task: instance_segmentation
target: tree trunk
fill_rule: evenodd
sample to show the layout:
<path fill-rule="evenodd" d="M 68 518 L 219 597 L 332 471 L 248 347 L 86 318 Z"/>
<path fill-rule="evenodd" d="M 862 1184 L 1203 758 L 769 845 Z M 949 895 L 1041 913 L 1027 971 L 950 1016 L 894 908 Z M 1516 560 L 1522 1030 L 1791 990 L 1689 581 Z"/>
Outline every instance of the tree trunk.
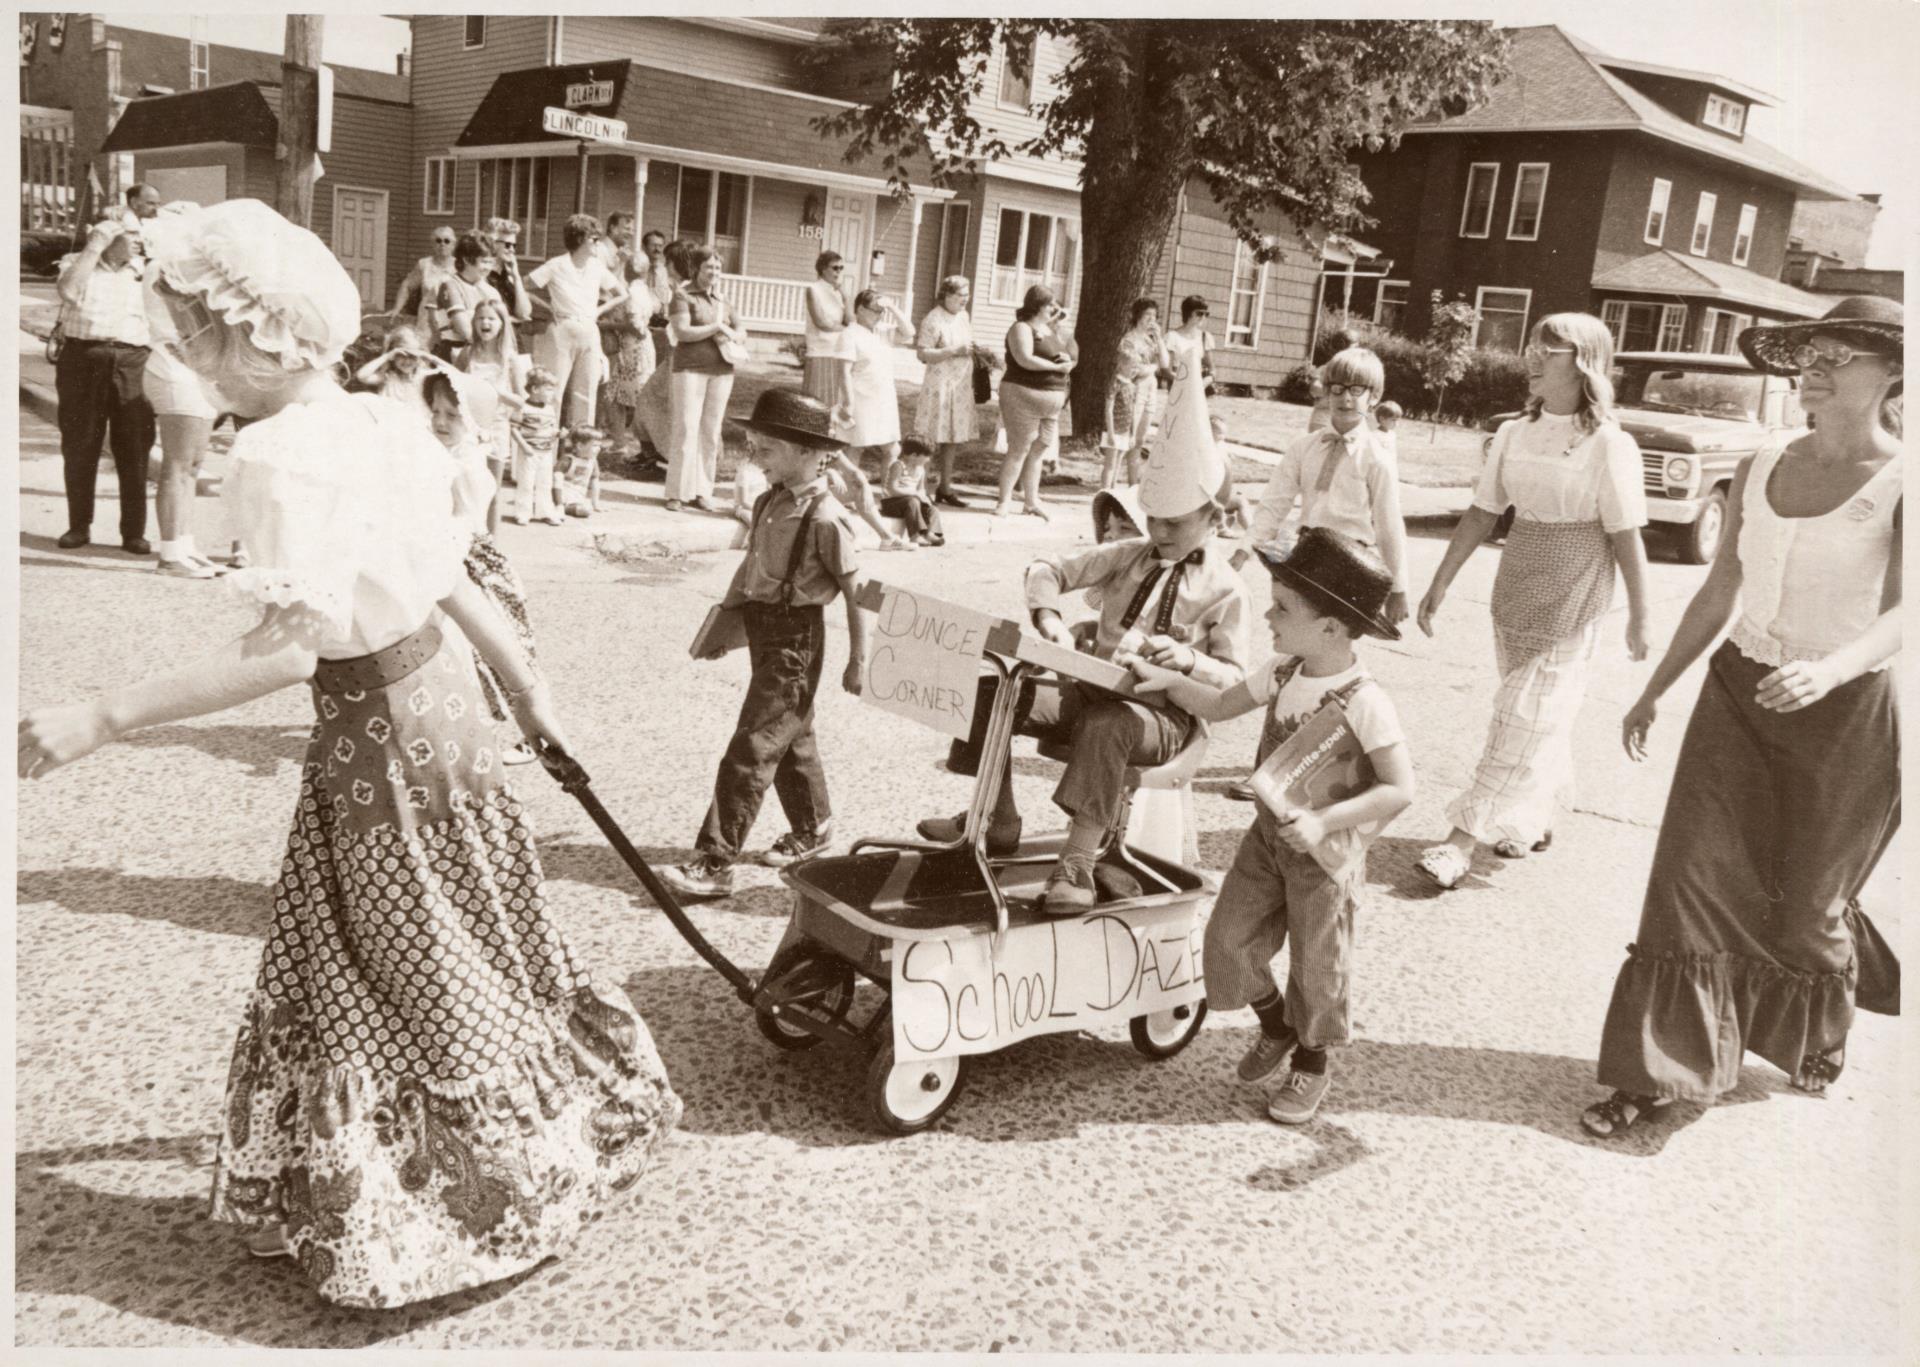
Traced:
<path fill-rule="evenodd" d="M 286 19 L 282 71 L 282 95 L 279 116 L 279 141 L 276 149 L 277 171 L 275 208 L 285 217 L 304 228 L 310 225 L 316 151 L 318 87 L 324 17 L 289 13 Z"/>
<path fill-rule="evenodd" d="M 1131 63 L 1112 63 L 1097 92 L 1098 115 L 1092 120 L 1085 149 L 1082 195 L 1083 275 L 1080 290 L 1080 316 L 1073 329 L 1081 349 L 1069 396 L 1075 434 L 1096 436 L 1103 428 L 1106 396 L 1133 300 L 1150 294 L 1155 266 L 1175 224 L 1191 152 L 1191 118 L 1173 92 L 1172 72 L 1162 69 L 1150 38 L 1136 46 Z M 1162 318 L 1163 330 L 1178 320 Z"/>

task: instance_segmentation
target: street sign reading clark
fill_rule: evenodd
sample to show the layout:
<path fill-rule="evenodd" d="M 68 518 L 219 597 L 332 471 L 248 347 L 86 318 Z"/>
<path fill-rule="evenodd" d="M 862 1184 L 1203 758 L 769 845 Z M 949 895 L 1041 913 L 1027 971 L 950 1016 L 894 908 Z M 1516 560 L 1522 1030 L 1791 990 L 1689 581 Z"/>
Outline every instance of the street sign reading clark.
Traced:
<path fill-rule="evenodd" d="M 543 111 L 543 129 L 550 133 L 597 142 L 624 143 L 627 139 L 627 126 L 624 121 L 579 113 L 548 105 Z"/>
<path fill-rule="evenodd" d="M 613 99 L 613 83 L 609 81 L 590 81 L 586 82 L 567 84 L 565 94 L 565 106 L 569 109 L 578 109 L 583 107 L 606 104 Z"/>

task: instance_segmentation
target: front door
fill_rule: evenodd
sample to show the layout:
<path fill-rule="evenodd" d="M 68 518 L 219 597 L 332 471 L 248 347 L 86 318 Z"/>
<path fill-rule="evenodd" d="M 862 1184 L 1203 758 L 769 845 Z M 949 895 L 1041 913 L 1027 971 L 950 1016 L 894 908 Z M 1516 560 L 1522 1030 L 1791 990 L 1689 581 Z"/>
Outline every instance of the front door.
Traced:
<path fill-rule="evenodd" d="M 841 254 L 847 268 L 842 276 L 842 289 L 850 298 L 865 286 L 867 273 L 867 229 L 872 196 L 840 189 L 828 189 L 824 229 L 824 248 Z"/>
<path fill-rule="evenodd" d="M 387 225 L 387 192 L 335 186 L 332 243 L 334 253 L 355 283 L 366 312 L 381 310 L 386 291 L 385 272 Z"/>

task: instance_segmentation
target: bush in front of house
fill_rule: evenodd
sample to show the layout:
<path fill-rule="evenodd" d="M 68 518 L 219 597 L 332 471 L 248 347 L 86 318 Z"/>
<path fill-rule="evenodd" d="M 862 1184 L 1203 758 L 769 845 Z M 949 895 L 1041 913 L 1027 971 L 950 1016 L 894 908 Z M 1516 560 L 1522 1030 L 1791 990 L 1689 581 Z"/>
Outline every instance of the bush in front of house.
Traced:
<path fill-rule="evenodd" d="M 1466 371 L 1446 389 L 1437 415 L 1435 393 L 1426 381 L 1422 360 L 1426 349 L 1424 343 L 1380 328 L 1369 320 L 1336 311 L 1328 315 L 1315 348 L 1315 363 L 1320 366 L 1337 351 L 1348 345 L 1363 346 L 1375 352 L 1382 361 L 1386 380 L 1384 396 L 1399 401 L 1411 416 L 1438 417 L 1474 425 L 1492 415 L 1522 408 L 1527 398 L 1525 365 L 1517 353 L 1476 347 L 1468 350 Z M 1312 403 L 1309 368 L 1303 365 L 1288 373 L 1279 395 L 1286 402 Z"/>
<path fill-rule="evenodd" d="M 1314 368 L 1303 363 L 1295 366 L 1287 372 L 1277 392 L 1277 398 L 1283 402 L 1308 405 L 1313 404 L 1312 385 Z"/>

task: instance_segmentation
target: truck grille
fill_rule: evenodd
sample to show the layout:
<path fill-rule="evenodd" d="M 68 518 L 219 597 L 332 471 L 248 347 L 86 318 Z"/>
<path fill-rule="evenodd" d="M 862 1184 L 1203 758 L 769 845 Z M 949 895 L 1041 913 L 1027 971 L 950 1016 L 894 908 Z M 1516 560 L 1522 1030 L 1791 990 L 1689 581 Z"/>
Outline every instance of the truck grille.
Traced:
<path fill-rule="evenodd" d="M 1651 453 L 1643 452 L 1643 465 L 1646 490 L 1664 493 L 1665 488 L 1664 469 L 1670 453 Z"/>

